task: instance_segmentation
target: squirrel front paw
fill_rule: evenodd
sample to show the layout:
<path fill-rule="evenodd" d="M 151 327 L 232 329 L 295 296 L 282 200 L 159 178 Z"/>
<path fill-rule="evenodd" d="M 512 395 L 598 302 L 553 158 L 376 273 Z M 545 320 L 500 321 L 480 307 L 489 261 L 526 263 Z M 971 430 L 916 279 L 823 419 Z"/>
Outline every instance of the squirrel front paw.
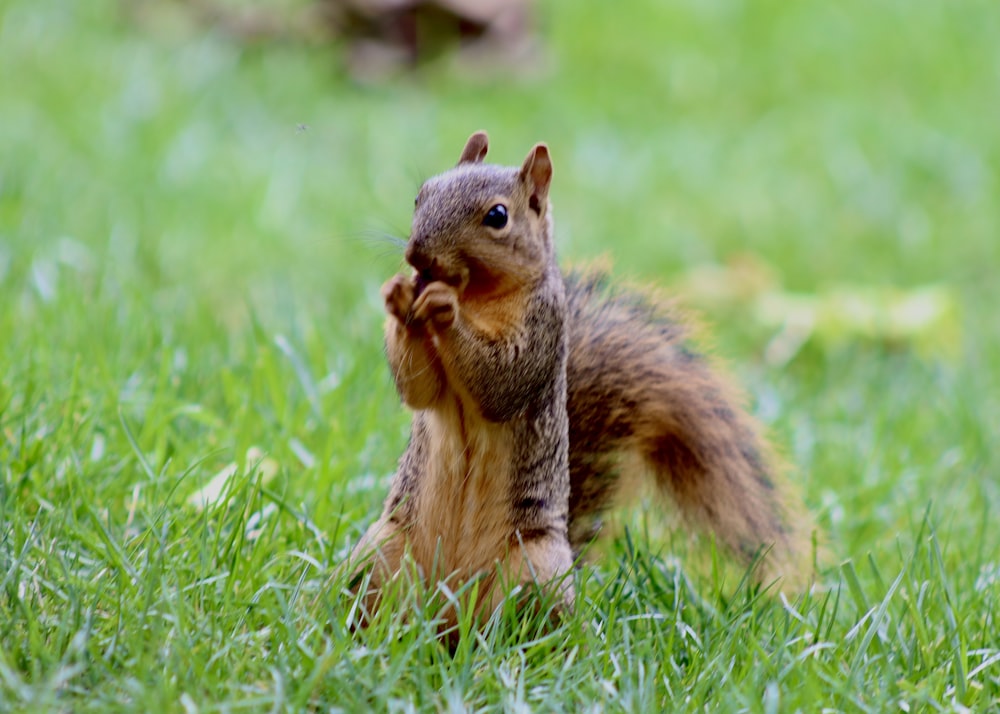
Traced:
<path fill-rule="evenodd" d="M 405 324 L 409 319 L 412 311 L 416 293 L 413 279 L 403 275 L 396 275 L 384 284 L 380 290 L 385 303 L 386 312 Z"/>
<path fill-rule="evenodd" d="M 458 295 L 455 288 L 445 283 L 438 281 L 431 282 L 418 293 L 416 283 L 412 278 L 402 275 L 396 275 L 383 285 L 381 291 L 385 304 L 386 312 L 408 328 L 420 329 L 429 323 L 437 330 L 447 329 L 454 321 L 458 310 Z"/>
<path fill-rule="evenodd" d="M 455 288 L 443 282 L 436 281 L 427 285 L 414 302 L 411 320 L 421 324 L 429 323 L 437 330 L 445 330 L 454 323 L 458 310 L 458 294 Z"/>

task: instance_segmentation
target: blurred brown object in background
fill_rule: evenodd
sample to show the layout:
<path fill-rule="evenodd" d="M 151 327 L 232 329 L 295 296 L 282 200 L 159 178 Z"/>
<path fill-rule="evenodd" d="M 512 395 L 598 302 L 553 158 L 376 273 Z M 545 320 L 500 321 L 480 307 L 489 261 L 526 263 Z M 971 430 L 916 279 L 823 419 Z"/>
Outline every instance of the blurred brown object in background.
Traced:
<path fill-rule="evenodd" d="M 474 64 L 517 64 L 532 59 L 536 53 L 531 8 L 534 0 L 323 0 L 322 6 L 336 34 L 346 40 L 350 47 L 349 63 L 352 74 L 362 78 L 382 75 L 399 67 L 413 67 L 451 51 L 459 52 L 462 63 L 470 60 Z"/>
<path fill-rule="evenodd" d="M 523 66 L 537 69 L 538 50 L 532 14 L 534 0 L 314 0 L 310 2 L 240 2 L 233 0 L 124 0 L 123 9 L 135 23 L 163 32 L 180 25 L 208 26 L 244 43 L 280 41 L 305 42 L 343 42 L 348 53 L 346 66 L 356 79 L 370 80 L 455 54 L 457 66 L 479 72 Z"/>

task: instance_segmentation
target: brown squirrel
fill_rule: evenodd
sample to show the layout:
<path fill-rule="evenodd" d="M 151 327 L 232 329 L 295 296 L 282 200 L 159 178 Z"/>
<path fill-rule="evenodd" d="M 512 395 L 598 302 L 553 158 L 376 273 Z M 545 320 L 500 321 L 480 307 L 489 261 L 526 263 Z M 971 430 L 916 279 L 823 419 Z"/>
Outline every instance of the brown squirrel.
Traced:
<path fill-rule="evenodd" d="M 414 412 L 410 439 L 380 517 L 357 544 L 351 561 L 372 563 L 365 602 L 369 610 L 378 604 L 379 591 L 409 556 L 425 581 L 446 583 L 453 591 L 472 578 L 480 578 L 476 612 L 490 614 L 513 586 L 536 584 L 554 594 L 561 607 L 573 605 L 571 570 L 578 551 L 596 534 L 601 516 L 621 489 L 620 470 L 635 463 L 645 467 L 690 520 L 705 527 L 748 565 L 763 554 L 758 579 L 783 575 L 797 580 L 808 553 L 808 541 L 792 499 L 778 485 L 775 463 L 753 422 L 704 358 L 687 348 L 685 329 L 665 308 L 641 294 L 612 289 L 602 272 L 562 275 L 556 261 L 548 192 L 553 170 L 547 145 L 537 143 L 519 169 L 485 164 L 488 136 L 480 131 L 470 137 L 455 168 L 427 181 L 419 191 L 405 257 L 413 272 L 390 279 L 382 289 L 388 315 L 385 326 L 386 355 L 401 398 Z M 453 609 L 444 624 L 455 624 Z"/>

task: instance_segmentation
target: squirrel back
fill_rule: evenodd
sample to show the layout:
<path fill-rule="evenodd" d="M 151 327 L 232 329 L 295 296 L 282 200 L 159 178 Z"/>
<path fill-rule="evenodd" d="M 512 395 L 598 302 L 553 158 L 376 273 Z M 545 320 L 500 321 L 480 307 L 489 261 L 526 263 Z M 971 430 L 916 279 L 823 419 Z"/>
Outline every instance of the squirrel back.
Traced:
<path fill-rule="evenodd" d="M 553 169 L 546 145 L 535 145 L 519 169 L 483 164 L 489 143 L 484 132 L 472 134 L 455 168 L 427 181 L 418 193 L 406 258 L 413 272 L 395 277 L 384 285 L 386 354 L 399 394 L 414 413 L 410 439 L 380 517 L 355 548 L 354 559 L 375 562 L 366 604 L 375 608 L 382 585 L 397 572 L 408 553 L 424 578 L 455 588 L 475 577 L 483 579 L 477 611 L 491 612 L 513 586 L 534 584 L 554 592 L 565 607 L 571 605 L 573 592 L 568 576 L 574 557 L 598 531 L 601 514 L 627 489 L 619 471 L 638 463 L 690 521 L 709 530 L 747 565 L 764 555 L 757 579 L 784 576 L 794 583 L 800 579 L 809 547 L 795 501 L 785 487 L 766 442 L 734 393 L 704 358 L 689 348 L 683 324 L 659 303 L 639 293 L 613 288 L 603 272 L 561 274 L 556 262 L 548 191 Z"/>

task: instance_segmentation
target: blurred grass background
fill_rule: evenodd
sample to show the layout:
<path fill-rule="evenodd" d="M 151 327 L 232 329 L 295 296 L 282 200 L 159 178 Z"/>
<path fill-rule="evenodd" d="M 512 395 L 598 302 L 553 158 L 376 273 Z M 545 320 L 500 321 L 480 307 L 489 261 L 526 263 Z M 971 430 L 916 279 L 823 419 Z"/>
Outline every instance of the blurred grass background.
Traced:
<path fill-rule="evenodd" d="M 291 577 L 269 558 L 300 547 L 326 566 L 376 512 L 408 427 L 381 356 L 379 285 L 400 266 L 400 255 L 384 235 L 406 236 L 413 196 L 423 179 L 453 164 L 469 132 L 488 129 L 493 162 L 516 164 L 539 139 L 552 147 L 558 245 L 566 265 L 607 256 L 623 279 L 677 287 L 693 267 L 749 253 L 771 267 L 789 290 L 815 294 L 832 285 L 911 287 L 937 283 L 952 291 L 960 308 L 939 352 L 856 339 L 811 344 L 779 368 L 762 360 L 771 334 L 739 307 L 702 309 L 716 348 L 747 388 L 756 412 L 772 426 L 837 561 L 872 557 L 891 573 L 920 542 L 925 512 L 941 535 L 952 588 L 973 598 L 963 621 L 996 647 L 994 613 L 975 604 L 996 596 L 998 534 L 993 526 L 1000 501 L 994 445 L 1000 420 L 1000 132 L 1000 7 L 988 0 L 842 2 L 546 2 L 538 8 L 543 51 L 536 67 L 474 76 L 442 61 L 382 83 L 362 86 L 346 77 L 341 46 L 286 43 L 242 44 L 202 26 L 137 26 L 111 1 L 5 0 L 0 9 L 0 544 L 2 676 L 10 702 L 32 701 L 11 682 L 41 683 L 65 659 L 75 625 L 57 621 L 68 602 L 87 622 L 109 617 L 97 585 L 116 552 L 147 553 L 147 535 L 161 529 L 181 551 L 163 567 L 187 568 L 192 527 L 202 519 L 183 500 L 228 462 L 245 466 L 247 449 L 260 445 L 281 467 L 275 488 L 289 506 L 248 560 L 278 583 Z M 109 632 L 94 624 L 94 650 L 107 653 Z M 310 542 L 306 524 L 329 537 Z"/>

